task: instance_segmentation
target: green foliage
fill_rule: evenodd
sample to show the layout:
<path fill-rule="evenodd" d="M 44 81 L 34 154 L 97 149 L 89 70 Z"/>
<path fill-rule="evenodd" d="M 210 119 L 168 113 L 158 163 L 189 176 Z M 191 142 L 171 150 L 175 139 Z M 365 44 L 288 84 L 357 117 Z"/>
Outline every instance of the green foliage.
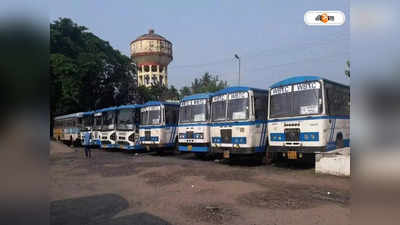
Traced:
<path fill-rule="evenodd" d="M 129 58 L 111 47 L 109 43 L 88 32 L 86 27 L 80 26 L 66 18 L 61 18 L 50 24 L 50 62 L 49 69 L 51 80 L 50 90 L 51 94 L 51 111 L 52 115 L 56 115 L 70 113 L 80 111 L 87 111 L 109 106 L 129 103 L 134 101 L 133 97 L 136 71 Z"/>
<path fill-rule="evenodd" d="M 109 43 L 90 33 L 86 27 L 78 25 L 68 18 L 60 18 L 50 24 L 50 61 L 49 65 L 50 81 L 51 117 L 59 115 L 81 111 L 88 111 L 107 107 L 133 103 L 137 103 L 141 104 L 151 100 L 157 100 L 161 101 L 170 100 L 177 100 L 186 95 L 207 92 L 213 92 L 227 87 L 227 82 L 219 80 L 218 76 L 214 76 L 206 73 L 200 78 L 193 81 L 190 87 L 183 87 L 179 92 L 174 86 L 166 87 L 158 83 L 149 88 L 141 87 L 137 87 L 136 82 L 136 67 L 129 58 L 111 47 Z"/>
<path fill-rule="evenodd" d="M 181 88 L 180 93 L 181 91 L 181 97 L 193 94 L 211 92 L 215 92 L 222 89 L 226 88 L 228 85 L 226 81 L 219 80 L 218 76 L 216 76 L 212 75 L 207 72 L 200 78 L 195 78 L 195 79 L 192 83 L 190 88 L 185 86 L 186 87 Z"/>

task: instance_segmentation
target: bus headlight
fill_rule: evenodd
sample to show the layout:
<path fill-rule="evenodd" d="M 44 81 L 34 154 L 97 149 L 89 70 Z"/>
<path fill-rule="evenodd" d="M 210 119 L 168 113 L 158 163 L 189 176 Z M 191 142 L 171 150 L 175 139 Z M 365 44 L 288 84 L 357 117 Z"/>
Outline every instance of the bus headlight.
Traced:
<path fill-rule="evenodd" d="M 203 139 L 204 137 L 204 133 L 197 133 L 196 135 L 195 133 L 195 138 L 198 139 Z"/>
<path fill-rule="evenodd" d="M 185 133 L 179 133 L 179 139 L 185 139 Z"/>

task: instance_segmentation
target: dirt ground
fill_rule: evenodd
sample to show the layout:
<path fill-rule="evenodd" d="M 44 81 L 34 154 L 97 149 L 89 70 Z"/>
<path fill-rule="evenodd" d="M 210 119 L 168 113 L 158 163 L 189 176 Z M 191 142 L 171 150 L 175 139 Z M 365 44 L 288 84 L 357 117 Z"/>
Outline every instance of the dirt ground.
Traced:
<path fill-rule="evenodd" d="M 349 224 L 350 179 L 323 175 L 315 175 L 313 168 L 308 165 L 289 165 L 285 163 L 269 166 L 261 166 L 247 160 L 231 164 L 198 159 L 191 154 L 169 155 L 160 156 L 154 153 L 137 154 L 118 151 L 93 150 L 91 160 L 84 159 L 83 148 L 70 148 L 60 143 L 50 142 L 50 224 L 65 225 L 103 224 L 118 225 L 180 225 L 203 224 L 258 225 L 274 225 L 287 224 L 306 225 L 319 224 L 328 225 Z"/>

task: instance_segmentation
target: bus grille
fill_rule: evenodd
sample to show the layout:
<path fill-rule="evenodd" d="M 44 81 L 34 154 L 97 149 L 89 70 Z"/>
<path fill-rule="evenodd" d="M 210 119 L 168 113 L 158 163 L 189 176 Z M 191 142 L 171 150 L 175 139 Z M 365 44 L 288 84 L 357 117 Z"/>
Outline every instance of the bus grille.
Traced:
<path fill-rule="evenodd" d="M 129 142 L 125 141 L 118 141 L 117 144 L 122 145 L 129 145 Z"/>
<path fill-rule="evenodd" d="M 300 133 L 300 129 L 298 128 L 288 128 L 290 129 L 286 129 L 284 130 L 285 136 L 285 140 L 288 141 L 299 141 Z"/>
<path fill-rule="evenodd" d="M 187 131 L 189 132 L 186 132 L 186 138 L 189 139 L 193 139 L 193 133 L 195 132 L 191 131 Z"/>
<path fill-rule="evenodd" d="M 145 141 L 151 141 L 151 131 L 145 131 Z"/>
<path fill-rule="evenodd" d="M 232 130 L 230 129 L 221 129 L 220 131 L 221 135 L 222 143 L 232 143 Z"/>

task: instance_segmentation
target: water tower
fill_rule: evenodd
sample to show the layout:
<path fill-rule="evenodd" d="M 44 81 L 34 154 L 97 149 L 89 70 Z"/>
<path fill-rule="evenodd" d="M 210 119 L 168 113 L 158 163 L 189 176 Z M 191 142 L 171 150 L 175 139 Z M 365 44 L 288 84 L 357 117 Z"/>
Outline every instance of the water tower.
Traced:
<path fill-rule="evenodd" d="M 135 40 L 131 42 L 130 46 L 132 59 L 135 61 L 138 69 L 138 85 L 141 86 L 150 87 L 152 84 L 159 83 L 166 86 L 168 85 L 168 69 L 167 71 L 168 64 L 173 60 L 172 53 L 172 43 L 160 35 L 155 33 L 151 28 L 148 33 L 140 36 Z"/>

